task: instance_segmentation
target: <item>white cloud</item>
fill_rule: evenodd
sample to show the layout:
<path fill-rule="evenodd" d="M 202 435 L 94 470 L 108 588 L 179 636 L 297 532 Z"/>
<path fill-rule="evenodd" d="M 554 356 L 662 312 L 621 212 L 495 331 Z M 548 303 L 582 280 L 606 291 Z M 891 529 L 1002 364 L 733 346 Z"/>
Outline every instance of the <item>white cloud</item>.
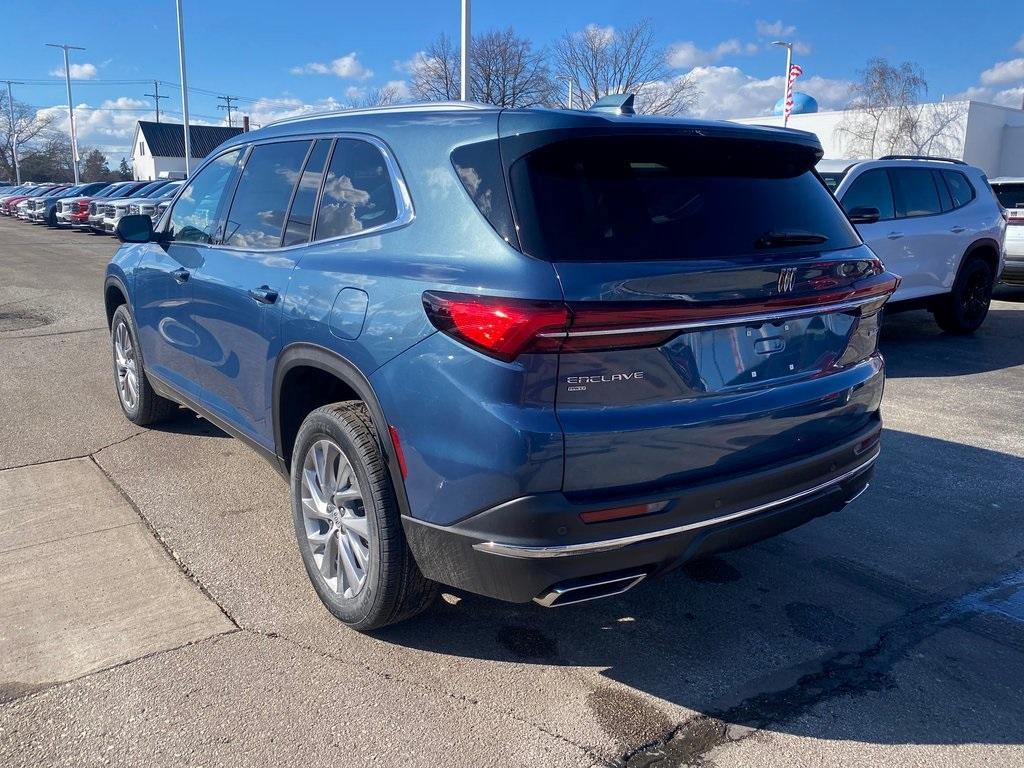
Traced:
<path fill-rule="evenodd" d="M 999 62 L 990 68 L 982 72 L 980 76 L 981 83 L 985 85 L 995 85 L 1024 80 L 1024 58 L 1018 58 L 1007 61 Z"/>
<path fill-rule="evenodd" d="M 356 53 L 352 52 L 348 54 L 335 59 L 328 63 L 313 62 L 300 66 L 295 66 L 289 69 L 291 74 L 300 75 L 310 74 L 319 75 L 334 75 L 342 79 L 367 80 L 373 76 L 373 71 L 367 68 L 359 61 Z"/>
<path fill-rule="evenodd" d="M 98 72 L 97 67 L 91 63 L 85 63 L 79 64 L 75 63 L 70 65 L 70 78 L 76 80 L 86 80 L 94 78 Z M 50 71 L 51 75 L 57 77 L 65 77 L 65 72 L 64 67 Z"/>
<path fill-rule="evenodd" d="M 735 66 L 701 66 L 693 69 L 690 74 L 702 95 L 693 111 L 696 116 L 708 118 L 731 118 L 748 117 L 769 114 L 777 101 L 783 96 L 783 75 L 761 79 L 751 76 Z M 850 85 L 848 81 L 812 76 L 798 81 L 797 89 L 814 97 L 822 110 L 841 109 L 849 103 Z"/>
<path fill-rule="evenodd" d="M 77 136 L 80 147 L 97 147 L 106 154 L 113 164 L 123 155 L 130 156 L 130 145 L 134 134 L 136 123 L 139 119 L 152 119 L 151 106 L 147 101 L 123 96 L 115 99 L 104 101 L 96 107 L 85 103 L 77 104 L 75 109 Z M 36 115 L 53 118 L 52 128 L 59 132 L 70 133 L 67 105 L 56 105 L 38 110 Z"/>
<path fill-rule="evenodd" d="M 759 46 L 755 43 L 742 43 L 739 39 L 734 38 L 722 42 L 713 48 L 707 50 L 699 48 L 693 41 L 684 41 L 670 46 L 667 57 L 669 65 L 674 68 L 681 69 L 689 68 L 716 63 L 726 56 L 737 55 L 752 55 L 758 52 Z"/>
<path fill-rule="evenodd" d="M 786 25 L 780 20 L 773 22 L 768 22 L 764 20 L 756 20 L 756 26 L 757 34 L 763 38 L 772 38 L 776 39 L 790 37 L 796 33 L 796 27 L 792 25 Z"/>
<path fill-rule="evenodd" d="M 1022 35 L 1017 41 L 1013 47 L 1016 51 L 1020 52 L 1024 52 L 1024 35 Z"/>

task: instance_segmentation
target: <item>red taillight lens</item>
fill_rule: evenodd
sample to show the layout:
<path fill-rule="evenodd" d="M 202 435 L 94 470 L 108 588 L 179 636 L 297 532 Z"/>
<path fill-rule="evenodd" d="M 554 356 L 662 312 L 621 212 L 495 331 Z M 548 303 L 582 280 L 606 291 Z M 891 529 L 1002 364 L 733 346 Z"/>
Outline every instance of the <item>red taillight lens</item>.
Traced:
<path fill-rule="evenodd" d="M 654 513 L 662 511 L 667 507 L 669 502 L 664 501 L 660 502 L 648 503 L 583 512 L 578 515 L 584 523 L 597 523 L 630 518 Z"/>
<path fill-rule="evenodd" d="M 487 354 L 509 362 L 525 351 L 543 352 L 557 352 L 568 322 L 568 309 L 563 303 L 534 301 L 428 292 L 423 295 L 424 306 L 431 323 L 440 330 Z"/>

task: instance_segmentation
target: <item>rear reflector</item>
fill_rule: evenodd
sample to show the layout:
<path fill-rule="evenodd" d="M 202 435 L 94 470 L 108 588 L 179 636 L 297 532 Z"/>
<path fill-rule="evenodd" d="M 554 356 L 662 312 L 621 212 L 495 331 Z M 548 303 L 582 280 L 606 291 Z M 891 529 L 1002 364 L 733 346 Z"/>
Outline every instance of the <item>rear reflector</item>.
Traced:
<path fill-rule="evenodd" d="M 403 449 L 400 440 L 398 431 L 394 426 L 388 425 L 389 432 L 394 448 L 400 471 L 403 479 L 407 479 L 408 471 Z"/>
<path fill-rule="evenodd" d="M 596 523 L 635 517 L 662 511 L 667 507 L 668 501 L 658 502 L 590 511 L 580 513 L 579 517 L 585 523 Z"/>
<path fill-rule="evenodd" d="M 490 356 L 510 362 L 523 353 L 600 351 L 660 346 L 682 332 L 705 326 L 767 321 L 775 316 L 833 311 L 877 311 L 899 285 L 900 278 L 886 272 L 878 260 L 862 261 L 836 263 L 837 277 L 822 283 L 819 275 L 807 277 L 797 283 L 802 290 L 767 296 L 763 299 L 720 302 L 671 301 L 647 302 L 579 302 L 539 301 L 427 291 L 422 298 L 426 314 L 435 328 Z M 812 271 L 819 273 L 824 269 L 819 262 Z M 846 267 L 855 267 L 855 271 L 843 272 Z"/>

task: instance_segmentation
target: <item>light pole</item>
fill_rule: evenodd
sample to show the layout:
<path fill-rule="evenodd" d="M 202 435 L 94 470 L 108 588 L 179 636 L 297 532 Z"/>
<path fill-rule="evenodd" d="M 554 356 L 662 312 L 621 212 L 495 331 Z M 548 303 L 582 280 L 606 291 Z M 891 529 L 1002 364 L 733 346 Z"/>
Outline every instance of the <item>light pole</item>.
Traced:
<path fill-rule="evenodd" d="M 569 76 L 558 78 L 567 81 L 568 91 L 568 109 L 571 110 L 573 109 L 573 78 Z"/>
<path fill-rule="evenodd" d="M 189 118 L 185 52 L 182 0 L 176 0 L 177 22 L 182 103 L 185 159 L 185 171 L 186 177 L 190 177 L 190 141 Z"/>
<path fill-rule="evenodd" d="M 785 47 L 787 52 L 784 82 L 783 117 L 784 117 L 783 124 L 785 128 L 788 124 L 788 119 L 789 115 L 786 107 L 790 94 L 790 84 L 792 61 L 793 43 L 786 41 L 773 41 L 771 45 Z"/>
<path fill-rule="evenodd" d="M 471 30 L 471 0 L 461 0 L 461 68 L 460 97 L 462 101 L 469 101 L 469 68 L 470 62 Z"/>
<path fill-rule="evenodd" d="M 19 82 L 6 80 L 7 87 L 8 101 L 10 116 L 10 127 L 12 139 L 12 152 L 16 175 L 16 185 L 21 186 L 20 168 L 17 147 L 18 137 L 15 122 L 15 115 L 13 103 L 12 88 L 12 84 L 23 84 Z"/>
<path fill-rule="evenodd" d="M 45 44 L 49 47 L 59 48 L 63 50 L 64 65 L 69 112 L 73 167 L 73 173 L 75 186 L 79 184 L 79 158 L 71 84 L 71 80 L 68 50 L 85 50 L 84 48 L 65 44 Z"/>

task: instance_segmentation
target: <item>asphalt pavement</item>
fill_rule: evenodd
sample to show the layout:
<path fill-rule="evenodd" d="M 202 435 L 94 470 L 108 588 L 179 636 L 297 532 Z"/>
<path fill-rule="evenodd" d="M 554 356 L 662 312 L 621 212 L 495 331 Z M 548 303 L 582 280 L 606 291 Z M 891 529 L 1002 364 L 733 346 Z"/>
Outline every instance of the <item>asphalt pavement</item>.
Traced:
<path fill-rule="evenodd" d="M 365 636 L 341 627 L 316 600 L 296 553 L 284 481 L 248 448 L 187 411 L 157 430 L 139 430 L 121 416 L 114 391 L 101 290 L 103 268 L 116 246 L 112 238 L 0 220 L 0 762 L 1 766 L 176 765 L 672 766 L 1024 765 L 1024 290 L 1001 288 L 985 326 L 972 338 L 941 334 L 925 311 L 892 315 L 881 336 L 888 367 L 882 455 L 872 487 L 846 510 L 755 546 L 702 561 L 613 599 L 553 610 L 452 593 L 415 621 Z"/>

